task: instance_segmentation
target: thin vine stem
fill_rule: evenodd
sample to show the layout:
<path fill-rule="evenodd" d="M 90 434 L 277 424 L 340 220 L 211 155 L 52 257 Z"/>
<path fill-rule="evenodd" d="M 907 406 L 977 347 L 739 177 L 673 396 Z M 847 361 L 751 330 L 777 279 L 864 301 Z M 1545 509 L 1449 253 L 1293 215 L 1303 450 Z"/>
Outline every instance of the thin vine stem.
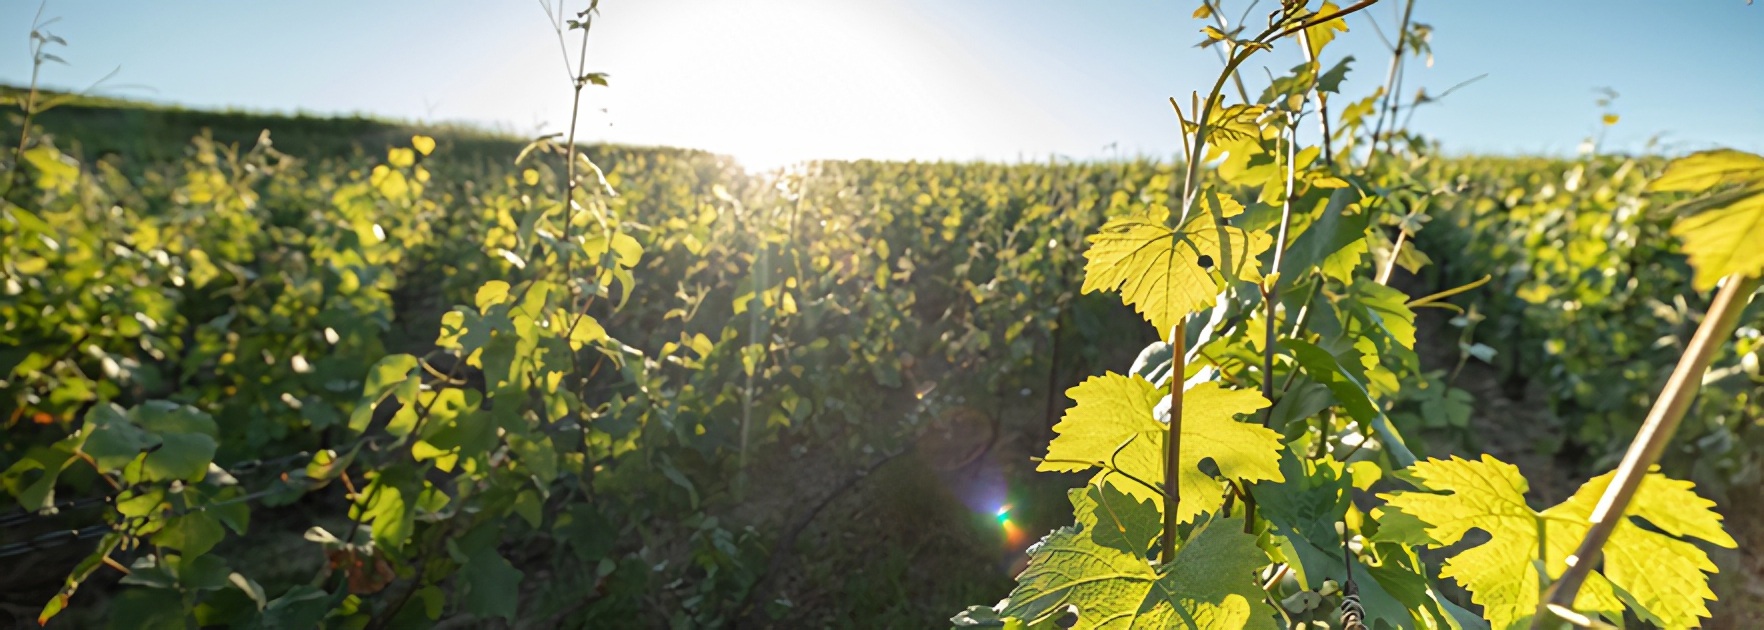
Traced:
<path fill-rule="evenodd" d="M 583 15 L 581 44 L 577 63 L 572 81 L 573 89 L 572 107 L 569 128 L 566 139 L 566 168 L 567 178 L 563 203 L 564 216 L 563 241 L 571 246 L 563 251 L 565 279 L 569 283 L 573 276 L 574 244 L 573 230 L 574 204 L 574 194 L 577 187 L 576 156 L 576 133 L 578 125 L 581 96 L 588 80 L 585 63 L 587 42 L 596 9 L 592 5 Z M 560 44 L 562 35 L 560 30 Z"/>
<path fill-rule="evenodd" d="M 1265 30 L 1245 44 L 1237 44 L 1205 99 L 1195 106 L 1194 132 L 1186 144 L 1186 158 L 1181 209 L 1176 226 L 1186 225 L 1198 197 L 1200 164 L 1204 160 L 1208 126 L 1226 83 L 1234 77 L 1243 63 L 1258 50 L 1269 48 L 1272 41 L 1356 13 L 1374 4 L 1379 0 L 1362 0 L 1348 7 L 1331 13 L 1311 16 L 1283 28 L 1278 18 Z M 1175 510 L 1180 501 L 1174 482 L 1178 464 L 1181 402 L 1181 379 L 1172 385 L 1172 404 L 1169 446 L 1166 461 L 1166 483 L 1169 489 L 1165 498 L 1165 513 L 1163 559 L 1167 563 L 1173 556 L 1176 523 Z M 1229 240 L 1221 233 L 1221 265 L 1227 270 L 1235 268 L 1229 249 Z M 1178 321 L 1174 343 L 1177 357 L 1184 356 L 1185 322 Z M 1255 518 L 1255 502 L 1245 497 L 1245 531 L 1253 531 Z M 1225 218 L 1217 201 L 1208 204 L 1217 229 L 1224 230 Z M 1284 249 L 1284 233 L 1280 247 Z"/>
<path fill-rule="evenodd" d="M 1186 319 L 1179 319 L 1172 335 L 1172 356 L 1178 363 L 1171 368 L 1176 371 L 1171 381 L 1171 402 L 1168 427 L 1164 485 L 1164 517 L 1160 557 L 1162 563 L 1168 564 L 1174 560 L 1180 500 L 1179 478 L 1180 466 L 1181 433 L 1186 365 L 1182 359 L 1186 354 Z"/>
<path fill-rule="evenodd" d="M 1262 426 L 1267 426 L 1271 420 L 1274 391 L 1273 375 L 1277 329 L 1277 309 L 1279 297 L 1279 276 L 1269 283 L 1263 294 L 1265 327 L 1263 352 L 1262 396 L 1271 403 L 1263 415 Z M 1282 200 L 1282 211 L 1271 268 L 1275 274 L 1279 273 L 1283 262 L 1288 240 L 1288 233 L 1291 222 L 1295 177 L 1297 118 L 1288 127 L 1286 187 Z"/>
<path fill-rule="evenodd" d="M 36 112 L 40 71 L 44 63 L 43 48 L 47 45 L 47 41 L 38 35 L 43 26 L 42 15 L 47 5 L 47 0 L 43 0 L 32 22 L 31 43 L 32 67 L 29 88 L 22 104 L 23 113 L 20 129 L 20 138 L 7 177 L 9 194 L 16 188 L 24 159 L 24 155 L 29 143 L 31 122 Z"/>
<path fill-rule="evenodd" d="M 1321 147 L 1324 164 L 1333 165 L 1334 157 L 1327 105 L 1327 99 L 1314 77 L 1310 91 L 1312 98 L 1316 105 L 1318 113 Z M 1320 77 L 1322 70 L 1320 58 L 1311 48 L 1309 33 L 1301 31 L 1299 34 L 1301 47 L 1306 56 L 1306 61 L 1313 65 L 1313 71 Z"/>

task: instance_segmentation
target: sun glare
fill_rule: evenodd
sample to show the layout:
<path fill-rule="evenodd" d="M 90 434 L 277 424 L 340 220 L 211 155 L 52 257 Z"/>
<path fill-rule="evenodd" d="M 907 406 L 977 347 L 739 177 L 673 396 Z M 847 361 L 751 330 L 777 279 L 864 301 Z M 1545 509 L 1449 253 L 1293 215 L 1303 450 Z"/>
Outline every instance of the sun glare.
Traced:
<path fill-rule="evenodd" d="M 894 3 L 830 3 L 765 0 L 749 3 L 710 3 L 691 11 L 666 11 L 667 2 L 626 6 L 618 18 L 625 29 L 608 40 L 609 62 L 641 67 L 613 73 L 619 89 L 604 91 L 614 125 L 608 139 L 643 138 L 646 142 L 700 148 L 733 156 L 755 172 L 809 159 L 905 159 L 933 154 L 959 159 L 982 157 L 986 147 L 1023 135 L 1022 130 L 1052 123 L 1033 105 L 1014 104 L 1009 90 L 961 48 L 953 34 Z M 640 111 L 618 107 L 625 98 L 647 104 Z M 657 38 L 679 44 L 656 46 Z"/>

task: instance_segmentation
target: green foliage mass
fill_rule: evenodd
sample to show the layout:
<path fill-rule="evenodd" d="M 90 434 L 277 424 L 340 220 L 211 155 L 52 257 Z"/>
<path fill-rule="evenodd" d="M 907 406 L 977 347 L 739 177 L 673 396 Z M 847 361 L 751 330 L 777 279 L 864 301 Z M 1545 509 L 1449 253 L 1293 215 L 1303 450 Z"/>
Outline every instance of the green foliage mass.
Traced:
<path fill-rule="evenodd" d="M 660 592 L 681 624 L 711 624 L 772 613 L 746 604 L 779 532 L 728 515 L 762 490 L 744 489 L 744 451 L 783 457 L 802 447 L 857 464 L 906 447 L 941 423 L 960 393 L 1010 394 L 1046 383 L 1056 336 L 1070 363 L 1094 362 L 1099 344 L 1135 317 L 1077 293 L 1080 236 L 1112 216 L 1139 212 L 1169 193 L 1174 168 L 1143 161 L 1099 166 L 829 163 L 771 176 L 749 176 L 724 159 L 697 152 L 593 147 L 565 238 L 561 150 L 540 144 L 517 165 L 518 143 L 485 154 L 445 134 L 407 138 L 375 159 L 354 153 L 301 159 L 282 151 L 273 130 L 246 149 L 199 133 L 176 162 L 154 163 L 129 154 L 82 161 L 68 138 L 36 130 L 0 216 L 5 291 L 0 291 L 1 420 L 10 423 L 0 462 L 6 493 L 24 510 L 113 493 L 106 536 L 43 613 L 82 608 L 81 586 L 108 558 L 125 566 L 174 567 L 199 547 L 206 572 L 127 585 L 179 595 L 116 599 L 112 612 L 174 604 L 217 625 L 410 622 L 447 616 L 566 616 L 577 624 L 649 617 L 649 594 Z M 293 524 L 329 567 L 308 575 L 233 560 Z M 306 524 L 249 518 L 287 505 L 314 514 Z M 935 378 L 945 391 L 908 405 L 921 383 Z M 533 582 L 535 561 L 550 577 Z M 580 606 L 579 592 L 603 593 Z"/>

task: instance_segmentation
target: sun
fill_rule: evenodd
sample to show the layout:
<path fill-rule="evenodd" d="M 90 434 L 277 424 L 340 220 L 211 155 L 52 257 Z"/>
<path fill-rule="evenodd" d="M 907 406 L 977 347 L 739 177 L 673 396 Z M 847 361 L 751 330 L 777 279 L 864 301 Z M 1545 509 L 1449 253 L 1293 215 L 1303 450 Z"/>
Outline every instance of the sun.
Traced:
<path fill-rule="evenodd" d="M 733 157 L 750 171 L 767 171 L 797 162 L 821 159 L 907 159 L 942 156 L 958 159 L 980 158 L 989 140 L 1044 121 L 1025 119 L 1019 102 L 946 33 L 901 3 L 804 2 L 785 0 L 696 3 L 689 10 L 665 0 L 608 7 L 606 21 L 618 20 L 622 30 L 610 31 L 604 55 L 615 86 L 595 96 L 606 99 L 613 124 L 607 139 L 704 149 Z"/>

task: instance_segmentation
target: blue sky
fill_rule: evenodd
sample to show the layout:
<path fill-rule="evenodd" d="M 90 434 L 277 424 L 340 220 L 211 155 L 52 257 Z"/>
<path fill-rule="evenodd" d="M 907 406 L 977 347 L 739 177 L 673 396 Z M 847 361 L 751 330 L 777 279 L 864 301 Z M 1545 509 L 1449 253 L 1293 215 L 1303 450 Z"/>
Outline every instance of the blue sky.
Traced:
<path fill-rule="evenodd" d="M 1195 49 L 1201 24 L 1189 16 L 1196 2 L 1005 0 L 606 0 L 589 47 L 589 67 L 610 73 L 612 87 L 592 90 L 585 104 L 583 139 L 699 147 L 734 155 L 753 166 L 820 157 L 1043 159 L 1052 153 L 1082 159 L 1124 154 L 1173 155 L 1179 145 L 1167 98 L 1208 87 L 1220 64 L 1213 51 Z M 524 135 L 559 130 L 568 122 L 569 96 L 557 42 L 536 0 L 495 0 L 243 2 L 228 0 L 54 0 L 45 13 L 62 19 L 50 28 L 71 44 L 55 52 L 70 63 L 46 67 L 43 83 L 58 88 L 81 88 L 121 66 L 103 92 L 193 106 L 379 115 L 403 119 L 468 121 Z M 1414 19 L 1434 27 L 1434 64 L 1411 64 L 1405 85 L 1438 91 L 1483 73 L 1488 77 L 1417 113 L 1413 126 L 1455 152 L 1568 154 L 1598 129 L 1597 88 L 1615 88 L 1621 122 L 1608 132 L 1607 147 L 1639 151 L 1656 135 L 1675 152 L 1721 145 L 1764 152 L 1764 8 L 1736 0 L 1453 0 L 1417 0 Z M 1357 57 L 1346 94 L 1362 95 L 1381 83 L 1389 56 L 1368 20 L 1393 33 L 1399 1 L 1387 0 L 1350 19 L 1351 30 L 1325 55 Z M 26 35 L 37 1 L 0 0 L 0 81 L 18 84 L 29 79 Z M 1290 45 L 1247 66 L 1251 79 L 1297 64 L 1298 52 Z M 1247 4 L 1227 1 L 1227 14 L 1235 17 Z"/>

